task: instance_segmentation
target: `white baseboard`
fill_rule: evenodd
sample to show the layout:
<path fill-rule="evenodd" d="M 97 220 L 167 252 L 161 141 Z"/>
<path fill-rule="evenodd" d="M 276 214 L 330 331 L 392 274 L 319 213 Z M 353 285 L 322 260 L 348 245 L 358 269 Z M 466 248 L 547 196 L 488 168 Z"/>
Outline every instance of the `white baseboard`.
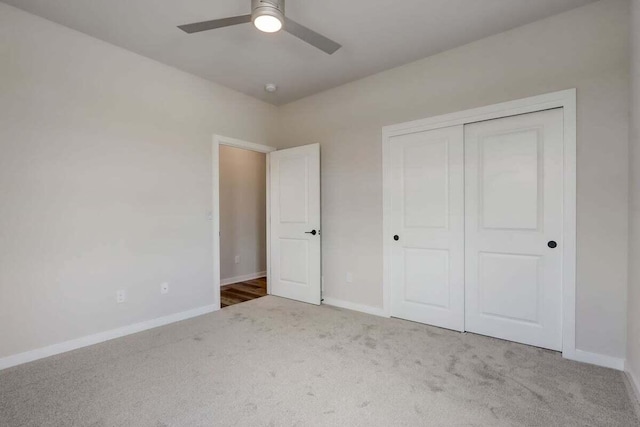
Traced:
<path fill-rule="evenodd" d="M 218 307 L 212 305 L 202 307 L 154 319 L 107 331 L 59 343 L 45 347 L 9 356 L 0 359 L 0 370 L 70 351 L 89 346 L 110 340 L 161 326 L 213 312 L 218 310 Z"/>
<path fill-rule="evenodd" d="M 358 304 L 342 300 L 340 300 L 328 297 L 323 297 L 323 304 L 365 313 L 377 316 L 383 317 L 387 317 L 383 309 L 381 308 Z"/>
<path fill-rule="evenodd" d="M 640 406 L 640 379 L 631 368 L 628 363 L 625 363 L 625 373 L 631 386 L 631 390 L 634 395 L 635 399 L 636 409 Z"/>
<path fill-rule="evenodd" d="M 609 368 L 624 371 L 625 365 L 625 359 L 599 354 L 577 349 L 573 350 L 563 350 L 563 357 L 572 360 Z"/>
<path fill-rule="evenodd" d="M 239 276 L 223 279 L 220 280 L 220 285 L 223 286 L 241 282 L 266 277 L 268 272 L 264 271 L 262 272 L 252 273 L 250 274 Z"/>

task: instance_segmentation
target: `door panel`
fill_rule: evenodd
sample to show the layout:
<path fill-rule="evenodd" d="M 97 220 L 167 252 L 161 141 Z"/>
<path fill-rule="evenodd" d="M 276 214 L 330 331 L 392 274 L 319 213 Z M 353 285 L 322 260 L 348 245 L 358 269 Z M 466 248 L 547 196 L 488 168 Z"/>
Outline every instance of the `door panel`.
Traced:
<path fill-rule="evenodd" d="M 282 281 L 304 285 L 308 284 L 309 245 L 309 242 L 305 239 L 300 239 L 280 238 L 280 278 Z"/>
<path fill-rule="evenodd" d="M 537 230 L 539 218 L 538 202 L 540 198 L 538 178 L 542 177 L 539 168 L 539 156 L 542 146 L 538 128 L 521 132 L 492 135 L 487 135 L 480 138 L 478 147 L 480 159 L 478 165 L 480 174 L 479 189 L 481 208 L 481 226 L 485 229 L 505 229 Z M 509 203 L 505 203 L 505 198 L 509 198 Z"/>
<path fill-rule="evenodd" d="M 319 305 L 321 298 L 321 265 L 320 214 L 320 168 L 319 145 L 314 144 L 270 153 L 271 259 L 270 286 L 271 294 L 282 297 Z M 317 234 L 309 234 L 314 229 Z"/>
<path fill-rule="evenodd" d="M 542 288 L 540 281 L 540 270 L 541 264 L 539 256 L 504 254 L 480 252 L 478 261 L 479 271 L 478 276 L 479 296 L 479 311 L 486 316 L 535 323 L 539 323 L 539 292 Z"/>
<path fill-rule="evenodd" d="M 404 225 L 408 228 L 436 228 L 445 229 L 448 225 L 448 179 L 449 175 L 448 148 L 449 142 L 447 138 L 430 141 L 426 143 L 419 142 L 415 144 L 408 143 L 403 148 L 402 158 L 404 193 L 403 197 Z"/>
<path fill-rule="evenodd" d="M 280 219 L 281 223 L 295 223 L 308 224 L 308 204 L 306 198 L 308 186 L 309 168 L 307 157 L 283 157 L 278 160 L 278 169 L 279 175 L 277 181 L 280 185 L 279 207 Z"/>
<path fill-rule="evenodd" d="M 467 331 L 556 350 L 562 349 L 561 276 L 561 250 L 548 248 L 547 243 L 552 240 L 562 244 L 562 163 L 563 135 L 562 110 L 558 109 L 477 123 L 465 126 L 465 247 L 466 299 L 465 318 Z"/>
<path fill-rule="evenodd" d="M 404 249 L 405 275 L 405 285 L 404 300 L 407 302 L 428 305 L 445 309 L 449 308 L 449 280 L 448 276 L 449 264 L 449 250 L 419 249 Z M 429 286 L 424 285 L 427 282 Z"/>
<path fill-rule="evenodd" d="M 392 230 L 399 240 L 393 240 L 393 235 L 384 237 L 392 241 L 392 293 L 391 310 L 392 316 L 462 331 L 464 327 L 464 290 L 463 193 L 464 189 L 463 168 L 463 126 L 415 133 L 392 138 L 391 142 L 393 211 Z"/>

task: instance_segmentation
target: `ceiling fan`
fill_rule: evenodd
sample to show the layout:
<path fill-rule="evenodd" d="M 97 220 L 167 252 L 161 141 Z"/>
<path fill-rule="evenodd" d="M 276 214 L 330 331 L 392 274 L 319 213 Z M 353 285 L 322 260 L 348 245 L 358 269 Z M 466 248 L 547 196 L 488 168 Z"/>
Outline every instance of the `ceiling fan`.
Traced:
<path fill-rule="evenodd" d="M 264 32 L 271 33 L 277 32 L 282 29 L 321 50 L 328 54 L 332 54 L 336 51 L 341 48 L 341 45 L 314 31 L 290 19 L 285 17 L 285 0 L 251 0 L 252 14 L 243 15 L 183 25 L 177 27 L 189 34 L 209 30 L 230 26 L 252 22 L 257 29 Z"/>

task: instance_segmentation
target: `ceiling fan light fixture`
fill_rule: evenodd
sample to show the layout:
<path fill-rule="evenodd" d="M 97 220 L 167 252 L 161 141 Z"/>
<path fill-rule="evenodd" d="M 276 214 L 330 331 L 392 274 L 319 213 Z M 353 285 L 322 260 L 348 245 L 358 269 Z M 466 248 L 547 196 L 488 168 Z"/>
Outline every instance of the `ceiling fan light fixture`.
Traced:
<path fill-rule="evenodd" d="M 283 28 L 284 20 L 284 0 L 252 0 L 252 21 L 255 27 L 259 30 L 266 33 L 274 33 L 279 31 Z"/>
<path fill-rule="evenodd" d="M 253 20 L 254 26 L 259 30 L 266 33 L 273 33 L 277 32 L 281 30 L 283 25 L 281 21 L 277 17 L 269 15 L 262 15 L 257 17 Z"/>

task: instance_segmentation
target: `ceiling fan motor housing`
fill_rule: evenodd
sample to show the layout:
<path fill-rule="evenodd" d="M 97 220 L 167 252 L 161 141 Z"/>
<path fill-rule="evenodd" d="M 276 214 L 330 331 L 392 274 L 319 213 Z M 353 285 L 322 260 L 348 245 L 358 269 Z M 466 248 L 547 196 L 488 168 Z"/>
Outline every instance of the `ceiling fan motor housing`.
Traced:
<path fill-rule="evenodd" d="M 253 21 L 260 16 L 268 15 L 276 18 L 282 22 L 284 22 L 285 4 L 285 0 L 252 0 L 252 14 L 251 16 Z"/>

